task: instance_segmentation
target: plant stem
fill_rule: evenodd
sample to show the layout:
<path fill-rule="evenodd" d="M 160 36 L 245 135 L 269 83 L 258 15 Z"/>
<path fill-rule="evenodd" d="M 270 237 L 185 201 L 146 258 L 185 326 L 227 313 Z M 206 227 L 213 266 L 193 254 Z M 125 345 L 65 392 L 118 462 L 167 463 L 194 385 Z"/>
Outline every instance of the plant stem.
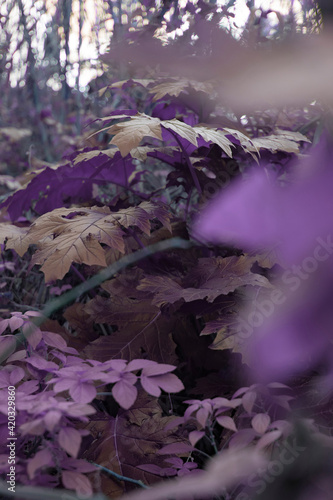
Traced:
<path fill-rule="evenodd" d="M 208 428 L 210 441 L 214 449 L 215 454 L 218 454 L 218 450 L 216 442 L 211 425 L 209 425 Z"/>
<path fill-rule="evenodd" d="M 155 253 L 175 248 L 189 249 L 194 243 L 178 237 L 162 241 L 146 247 L 123 257 L 116 262 L 107 267 L 94 276 L 60 296 L 50 300 L 41 312 L 42 316 L 34 318 L 33 324 L 38 327 L 42 325 L 46 319 L 50 317 L 52 314 L 76 300 L 83 294 L 96 287 L 122 270 L 131 265 Z M 16 347 L 30 336 L 35 328 L 30 328 L 24 335 L 21 333 L 15 335 Z M 13 351 L 11 348 L 6 348 L 0 355 L 0 364 L 2 364 Z"/>
<path fill-rule="evenodd" d="M 100 468 L 104 471 L 108 473 L 110 475 L 121 481 L 125 481 L 130 482 L 139 486 L 142 488 L 147 489 L 149 489 L 149 487 L 142 482 L 143 481 L 133 479 L 116 473 L 113 471 L 105 467 L 100 465 L 93 462 L 90 462 L 94 465 Z"/>

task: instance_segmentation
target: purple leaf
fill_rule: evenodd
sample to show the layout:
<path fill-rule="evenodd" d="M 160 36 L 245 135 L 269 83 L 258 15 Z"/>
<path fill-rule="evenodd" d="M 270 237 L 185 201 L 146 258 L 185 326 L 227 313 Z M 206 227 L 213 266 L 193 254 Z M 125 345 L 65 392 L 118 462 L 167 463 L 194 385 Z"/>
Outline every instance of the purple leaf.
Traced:
<path fill-rule="evenodd" d="M 15 352 L 16 348 L 16 341 L 14 337 L 15 336 L 10 335 L 2 336 L 0 338 L 0 351 L 1 357 L 6 351 L 8 357 Z"/>
<path fill-rule="evenodd" d="M 242 404 L 245 410 L 249 413 L 253 412 L 252 411 L 253 406 L 257 398 L 257 396 L 255 392 L 253 391 L 248 391 L 250 392 L 246 392 L 242 398 Z"/>
<path fill-rule="evenodd" d="M 160 389 L 158 384 L 155 381 L 153 377 L 146 377 L 142 375 L 141 374 L 140 381 L 143 388 L 147 393 L 153 395 L 151 396 L 159 397 L 161 393 L 161 389 Z"/>
<path fill-rule="evenodd" d="M 31 365 L 40 370 L 43 370 L 53 372 L 51 371 L 56 370 L 59 368 L 57 364 L 53 362 L 47 361 L 41 357 L 36 355 L 34 355 L 27 358 L 24 361 Z"/>
<path fill-rule="evenodd" d="M 91 496 L 93 492 L 90 481 L 87 477 L 80 473 L 72 471 L 62 471 L 62 482 L 64 487 L 71 490 L 75 490 L 78 495 Z"/>
<path fill-rule="evenodd" d="M 62 415 L 61 411 L 56 410 L 52 410 L 47 412 L 47 413 L 44 417 L 44 422 L 47 429 L 51 432 L 53 432 L 54 428 L 58 425 L 61 419 Z"/>
<path fill-rule="evenodd" d="M 165 374 L 170 372 L 176 369 L 176 367 L 172 365 L 155 363 L 152 365 L 150 365 L 146 367 L 142 370 L 142 374 L 147 377 L 151 377 L 153 376 Z"/>
<path fill-rule="evenodd" d="M 64 352 L 71 352 L 73 355 L 73 350 L 72 348 L 68 348 L 67 345 L 66 341 L 60 335 L 53 332 L 49 332 L 43 331 L 42 334 L 43 339 L 46 344 L 56 348 Z"/>
<path fill-rule="evenodd" d="M 332 234 L 333 223 L 328 215 L 333 212 L 333 199 L 331 195 L 331 188 L 333 181 L 333 172 L 331 168 L 331 147 L 324 137 L 319 144 L 313 148 L 311 156 L 299 163 L 296 179 L 289 187 L 282 189 L 278 184 L 275 179 L 267 177 L 267 171 L 263 169 L 255 171 L 247 182 L 237 181 L 227 191 L 223 191 L 202 213 L 196 224 L 196 235 L 214 242 L 222 242 L 231 241 L 241 247 L 255 249 L 274 246 L 279 242 L 279 252 L 288 266 L 300 262 L 302 258 L 312 255 L 317 242 L 320 237 L 326 241 L 328 235 Z M 315 203 L 308 203 L 313 197 L 315 192 Z"/>
<path fill-rule="evenodd" d="M 86 161 L 81 161 L 74 166 L 67 164 L 60 166 L 55 170 L 48 167 L 40 173 L 35 176 L 25 188 L 18 191 L 4 201 L 0 206 L 0 208 L 6 206 L 9 214 L 13 221 L 18 219 L 20 215 L 31 207 L 32 200 L 37 200 L 35 208 L 38 214 L 43 214 L 54 209 L 76 203 L 94 199 L 93 192 L 93 186 L 101 184 L 112 183 L 125 187 L 128 185 L 128 178 L 135 169 L 135 167 L 131 158 L 123 159 L 118 151 L 112 159 L 101 151 L 99 155 Z M 52 185 L 52 189 L 48 188 Z"/>
<path fill-rule="evenodd" d="M 137 397 L 137 390 L 135 386 L 125 380 L 121 380 L 115 384 L 112 389 L 112 394 L 114 398 L 121 407 L 127 410 L 133 405 Z"/>
<path fill-rule="evenodd" d="M 69 391 L 71 396 L 75 402 L 82 404 L 91 402 L 96 396 L 97 391 L 95 387 L 90 383 L 85 383 L 75 382 L 69 389 Z"/>
<path fill-rule="evenodd" d="M 215 418 L 217 419 L 216 420 L 221 426 L 226 428 L 235 432 L 237 432 L 237 428 L 234 421 L 231 417 L 225 416 L 219 416 Z"/>
<path fill-rule="evenodd" d="M 231 437 L 229 444 L 229 447 L 235 449 L 242 449 L 246 447 L 253 441 L 256 436 L 255 430 L 251 429 L 242 429 L 238 431 Z"/>
<path fill-rule="evenodd" d="M 61 447 L 70 455 L 75 459 L 78 455 L 82 440 L 80 432 L 74 428 L 70 427 L 65 427 L 60 430 L 58 437 L 58 441 Z"/>
<path fill-rule="evenodd" d="M 256 448 L 260 450 L 271 444 L 277 440 L 281 437 L 282 433 L 280 430 L 276 430 L 267 433 L 260 438 L 256 445 Z"/>
<path fill-rule="evenodd" d="M 162 447 L 159 451 L 158 449 L 157 454 L 167 455 L 170 454 L 187 454 L 195 449 L 194 448 L 194 447 L 185 443 L 173 443 Z"/>
<path fill-rule="evenodd" d="M 264 413 L 260 413 L 256 415 L 252 419 L 251 423 L 253 428 L 256 432 L 260 434 L 264 434 L 266 431 L 271 421 L 270 416 Z"/>
<path fill-rule="evenodd" d="M 28 460 L 27 469 L 29 479 L 33 479 L 34 476 L 36 471 L 37 470 L 42 467 L 48 466 L 52 464 L 53 464 L 53 459 L 51 453 L 48 449 L 44 449 L 42 450 L 37 452 L 34 457 Z"/>
<path fill-rule="evenodd" d="M 193 447 L 195 447 L 196 443 L 205 435 L 205 432 L 203 431 L 194 431 L 190 432 L 188 437 L 190 442 Z"/>

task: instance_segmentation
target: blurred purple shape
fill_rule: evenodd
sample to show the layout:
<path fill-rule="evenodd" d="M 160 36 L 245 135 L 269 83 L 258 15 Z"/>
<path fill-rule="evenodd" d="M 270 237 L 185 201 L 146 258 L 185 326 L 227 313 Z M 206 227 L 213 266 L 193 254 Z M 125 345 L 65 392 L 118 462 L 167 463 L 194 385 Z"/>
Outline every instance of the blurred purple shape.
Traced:
<path fill-rule="evenodd" d="M 291 184 L 284 187 L 279 185 L 277 179 L 268 176 L 265 169 L 257 169 L 247 182 L 237 181 L 228 191 L 220 193 L 216 199 L 203 211 L 194 228 L 197 236 L 216 243 L 231 242 L 245 249 L 254 249 L 276 246 L 282 260 L 288 267 L 282 280 L 287 285 L 285 305 L 281 308 L 273 307 L 273 312 L 268 323 L 264 319 L 260 328 L 251 340 L 251 350 L 254 369 L 257 378 L 266 382 L 270 380 L 286 380 L 293 374 L 303 372 L 314 366 L 324 362 L 332 363 L 332 351 L 331 336 L 333 329 L 333 317 L 331 300 L 332 292 L 331 274 L 333 246 L 333 195 L 332 144 L 323 137 L 321 142 L 313 149 L 310 156 L 299 163 L 297 170 L 291 178 Z"/>
<path fill-rule="evenodd" d="M 284 262 L 288 265 L 299 263 L 301 259 L 312 255 L 319 237 L 323 239 L 325 249 L 329 254 L 333 254 L 333 198 L 332 194 L 333 182 L 332 155 L 331 146 L 324 140 L 312 150 L 312 155 L 300 162 L 294 179 L 291 185 L 284 187 L 279 186 L 276 179 L 269 175 L 265 168 L 258 167 L 250 177 L 248 181 L 238 180 L 226 191 L 222 191 L 203 212 L 195 225 L 195 235 L 212 242 L 221 243 L 231 242 L 245 249 L 255 249 L 276 246 Z"/>

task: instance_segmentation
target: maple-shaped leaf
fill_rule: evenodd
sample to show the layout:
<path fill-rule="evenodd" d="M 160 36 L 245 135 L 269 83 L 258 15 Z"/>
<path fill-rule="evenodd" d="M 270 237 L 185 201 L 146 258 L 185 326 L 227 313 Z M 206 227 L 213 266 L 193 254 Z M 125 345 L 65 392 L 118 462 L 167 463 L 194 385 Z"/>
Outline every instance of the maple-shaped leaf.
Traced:
<path fill-rule="evenodd" d="M 162 140 L 162 134 L 160 126 L 160 121 L 158 118 L 154 118 L 139 112 L 137 115 L 133 116 L 127 121 L 115 124 L 108 129 L 108 133 L 115 135 L 111 140 L 111 144 L 115 144 L 119 149 L 123 157 L 126 156 L 132 149 L 137 147 L 145 136 L 147 136 Z M 116 115 L 111 117 L 114 119 L 121 118 L 125 115 Z"/>
<path fill-rule="evenodd" d="M 115 154 L 119 151 L 117 147 L 113 147 L 105 150 L 93 150 L 80 153 L 76 156 L 73 162 L 75 166 L 78 162 L 89 160 L 97 156 L 101 155 L 105 155 L 109 157 L 109 158 L 113 158 Z"/>
<path fill-rule="evenodd" d="M 167 304 L 172 304 L 183 298 L 183 293 L 184 291 L 181 285 L 172 279 L 166 276 L 148 276 L 141 280 L 141 281 L 137 288 L 138 290 L 147 291 L 153 294 L 152 304 L 158 307 Z"/>
<path fill-rule="evenodd" d="M 242 142 L 241 145 L 249 151 L 256 151 L 261 148 L 270 150 L 271 152 L 282 151 L 290 153 L 299 153 L 299 142 L 301 141 L 310 142 L 308 138 L 302 134 L 298 132 L 286 131 L 282 130 L 278 130 L 276 133 L 268 136 L 260 137 L 251 139 L 250 143 Z"/>
<path fill-rule="evenodd" d="M 172 337 L 176 322 L 175 318 L 164 318 L 156 307 L 151 305 L 151 300 L 121 301 L 119 297 L 113 296 L 111 300 L 95 303 L 96 298 L 86 305 L 86 311 L 92 312 L 90 318 L 94 318 L 97 323 L 107 323 L 118 326 L 118 330 L 110 336 L 102 336 L 89 344 L 84 351 L 87 357 L 101 361 L 106 361 L 112 358 L 121 358 L 131 360 L 141 357 L 143 352 L 150 359 L 158 362 L 172 364 L 176 363 L 177 357 L 175 353 L 176 347 Z"/>
<path fill-rule="evenodd" d="M 172 96 L 178 97 L 181 92 L 185 92 L 187 88 L 192 88 L 196 91 L 200 91 L 209 94 L 213 92 L 214 88 L 211 82 L 203 82 L 191 80 L 184 78 L 178 78 L 163 82 L 155 85 L 149 89 L 149 93 L 155 94 L 153 100 L 154 101 L 161 99 L 167 95 Z"/>
<path fill-rule="evenodd" d="M 189 273 L 181 285 L 174 280 L 166 276 L 146 276 L 139 284 L 138 289 L 147 291 L 153 294 L 152 304 L 159 306 L 169 303 L 174 303 L 182 298 L 187 302 L 206 299 L 208 302 L 212 302 L 220 295 L 226 295 L 241 286 L 248 285 L 256 285 L 270 287 L 270 283 L 265 277 L 251 272 L 251 268 L 253 264 L 253 260 L 244 256 L 234 256 L 225 258 L 220 257 L 199 259 L 197 266 Z"/>
<path fill-rule="evenodd" d="M 195 146 L 197 146 L 197 133 L 195 128 L 181 121 L 176 119 L 166 120 L 161 121 L 161 125 L 168 130 L 171 130 L 181 137 L 181 138 L 185 139 Z"/>
<path fill-rule="evenodd" d="M 157 308 L 151 305 L 151 301 L 147 300 L 136 300 L 131 297 L 122 297 L 112 296 L 111 299 L 107 299 L 97 296 L 85 305 L 84 311 L 90 315 L 96 323 L 107 323 L 120 326 L 124 325 L 131 326 L 134 322 L 139 328 L 149 324 L 159 312 Z M 128 291 L 129 295 L 131 293 L 129 289 Z"/>
<path fill-rule="evenodd" d="M 69 209 L 63 208 L 56 209 L 38 218 L 31 226 L 27 234 L 23 238 L 17 237 L 20 244 L 20 252 L 21 256 L 31 243 L 37 244 L 38 248 L 32 259 L 32 264 L 42 264 L 41 270 L 45 273 L 46 281 L 62 278 L 68 271 L 72 262 L 81 263 L 92 265 L 106 266 L 105 251 L 101 246 L 102 243 L 122 253 L 125 251 L 123 239 L 124 233 L 119 225 L 126 227 L 135 225 L 143 230 L 146 234 L 150 232 L 149 227 L 149 219 L 154 217 L 141 207 L 132 207 L 112 213 L 108 207 L 94 207 L 90 208 L 74 207 Z M 162 209 L 161 217 L 164 221 L 165 214 Z M 152 207 L 151 211 L 155 213 Z M 158 213 L 156 208 L 156 217 Z"/>
<path fill-rule="evenodd" d="M 5 206 L 12 220 L 16 220 L 33 205 L 35 211 L 40 215 L 60 207 L 66 207 L 79 202 L 90 201 L 95 198 L 94 187 L 98 185 L 114 184 L 126 188 L 136 182 L 136 178 L 130 179 L 131 174 L 136 170 L 131 157 L 124 160 L 116 147 L 112 150 L 102 151 L 97 150 L 85 151 L 74 157 L 72 166 L 68 161 L 64 164 L 44 168 L 29 174 L 29 181 L 23 188 L 18 190 L 1 203 L 0 208 Z"/>
<path fill-rule="evenodd" d="M 193 127 L 177 119 L 167 120 L 159 120 L 159 118 L 152 117 L 143 113 L 137 113 L 136 115 L 122 114 L 114 114 L 103 119 L 103 121 L 119 119 L 127 119 L 114 125 L 105 127 L 98 132 L 106 131 L 114 136 L 110 142 L 118 147 L 122 156 L 126 156 L 132 150 L 137 148 L 144 137 L 148 137 L 163 140 L 161 127 L 177 134 L 180 138 L 185 139 L 197 147 L 197 133 Z"/>
<path fill-rule="evenodd" d="M 152 79 L 131 79 L 133 78 L 125 80 L 115 82 L 105 88 L 121 88 L 126 84 L 130 83 L 131 84 L 135 84 L 139 85 L 144 86 L 144 87 L 155 81 Z M 102 88 L 100 91 L 103 90 Z"/>
<path fill-rule="evenodd" d="M 175 147 L 169 146 L 156 147 L 146 146 L 139 146 L 137 147 L 132 149 L 130 153 L 132 158 L 135 158 L 141 161 L 146 161 L 147 159 L 147 155 L 150 153 L 154 154 L 159 153 L 161 153 L 167 155 L 172 156 L 174 152 L 179 150 L 180 149 Z"/>
<path fill-rule="evenodd" d="M 221 147 L 222 150 L 230 157 L 232 157 L 232 152 L 231 147 L 234 147 L 234 144 L 225 136 L 229 133 L 218 129 L 214 128 L 207 127 L 200 125 L 194 127 L 195 130 L 205 141 L 214 143 Z"/>
<path fill-rule="evenodd" d="M 151 79 L 130 79 L 128 80 L 124 80 L 115 82 L 110 85 L 107 86 L 102 88 L 98 91 L 99 96 L 103 96 L 106 91 L 106 90 L 115 88 L 120 89 L 124 87 L 128 86 L 132 84 L 139 85 L 145 87 L 151 83 L 155 81 Z"/>
<path fill-rule="evenodd" d="M 140 203 L 141 204 L 137 207 L 143 209 L 145 212 L 149 214 L 151 220 L 155 218 L 159 220 L 165 228 L 169 230 L 172 234 L 172 230 L 170 222 L 170 215 L 169 211 L 165 205 L 155 203 L 153 204 L 149 202 L 145 201 Z"/>
<path fill-rule="evenodd" d="M 6 241 L 6 249 L 12 249 L 16 250 L 18 254 L 22 256 L 26 252 L 27 248 L 26 244 L 23 241 L 24 236 L 27 234 L 28 228 L 24 228 L 16 226 L 12 224 L 0 223 L 0 243 L 2 244 Z"/>

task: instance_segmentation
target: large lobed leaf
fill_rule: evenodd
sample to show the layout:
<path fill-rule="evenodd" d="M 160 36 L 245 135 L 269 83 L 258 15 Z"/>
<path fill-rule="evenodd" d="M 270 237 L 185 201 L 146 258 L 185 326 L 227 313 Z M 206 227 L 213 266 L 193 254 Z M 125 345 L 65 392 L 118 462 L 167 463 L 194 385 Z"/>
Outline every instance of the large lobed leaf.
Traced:
<path fill-rule="evenodd" d="M 0 208 L 6 207 L 12 221 L 16 220 L 33 206 L 35 211 L 39 214 L 43 214 L 54 209 L 74 203 L 79 203 L 90 201 L 94 198 L 94 186 L 98 185 L 113 184 L 124 187 L 128 187 L 130 181 L 129 177 L 135 170 L 132 158 L 124 160 L 116 147 L 103 151 L 97 150 L 83 151 L 74 158 L 72 166 L 69 162 L 51 168 L 47 167 L 37 171 L 29 172 L 29 183 L 18 190 L 1 203 Z"/>
<path fill-rule="evenodd" d="M 205 258 L 199 259 L 198 264 L 187 276 L 182 285 L 176 281 L 166 276 L 146 276 L 139 284 L 138 289 L 153 293 L 152 304 L 159 307 L 166 304 L 172 304 L 182 299 L 186 302 L 205 299 L 209 302 L 213 302 L 219 295 L 226 295 L 241 286 L 247 285 L 270 286 L 269 282 L 264 276 L 250 272 L 254 259 L 243 256 L 233 256 L 225 258 L 218 257 L 214 258 Z"/>
<path fill-rule="evenodd" d="M 137 226 L 146 234 L 150 235 L 150 225 L 149 220 L 157 217 L 170 228 L 166 209 L 161 206 L 144 203 L 144 209 L 140 206 L 132 207 L 112 213 L 108 207 L 99 207 L 83 208 L 77 207 L 56 209 L 39 217 L 23 235 L 15 226 L 7 225 L 8 229 L 3 231 L 2 242 L 9 233 L 7 248 L 13 248 L 22 256 L 31 244 L 37 244 L 38 248 L 32 259 L 32 264 L 42 265 L 41 269 L 45 274 L 46 281 L 61 279 L 68 271 L 72 263 L 106 266 L 105 251 L 100 244 L 104 244 L 122 253 L 126 252 L 123 238 L 125 234 L 121 227 Z"/>
<path fill-rule="evenodd" d="M 138 113 L 131 116 L 127 114 L 114 114 L 102 120 L 127 120 L 102 129 L 113 135 L 111 143 L 117 146 L 124 157 L 137 148 L 144 137 L 150 137 L 156 139 L 162 140 L 162 128 L 172 132 L 181 140 L 185 140 L 197 147 L 198 145 L 197 139 L 201 137 L 207 142 L 211 142 L 219 145 L 228 156 L 232 157 L 231 147 L 234 144 L 225 136 L 234 137 L 235 143 L 239 143 L 246 153 L 253 154 L 253 152 L 259 153 L 260 148 L 267 149 L 271 151 L 281 151 L 299 153 L 299 141 L 305 141 L 309 142 L 305 136 L 297 132 L 277 130 L 275 134 L 269 136 L 252 139 L 248 136 L 238 130 L 227 128 L 218 129 L 200 125 L 193 127 L 177 119 L 167 120 L 159 120 L 159 118 L 152 117 L 143 113 Z"/>
<path fill-rule="evenodd" d="M 159 466 L 164 466 L 164 456 L 160 456 L 156 453 L 163 446 L 173 443 L 187 443 L 187 440 L 164 428 L 174 417 L 163 417 L 161 409 L 156 400 L 140 392 L 138 398 L 130 410 L 120 410 L 116 418 L 110 417 L 104 421 L 91 421 L 87 426 L 95 438 L 90 448 L 85 451 L 84 457 L 108 468 L 119 474 L 148 483 L 153 483 L 159 480 L 156 476 L 138 469 L 137 466 L 143 463 L 153 463 Z M 103 492 L 113 498 L 124 492 L 114 479 L 106 476 L 103 480 Z M 124 487 L 128 492 L 128 483 L 124 483 Z"/>

